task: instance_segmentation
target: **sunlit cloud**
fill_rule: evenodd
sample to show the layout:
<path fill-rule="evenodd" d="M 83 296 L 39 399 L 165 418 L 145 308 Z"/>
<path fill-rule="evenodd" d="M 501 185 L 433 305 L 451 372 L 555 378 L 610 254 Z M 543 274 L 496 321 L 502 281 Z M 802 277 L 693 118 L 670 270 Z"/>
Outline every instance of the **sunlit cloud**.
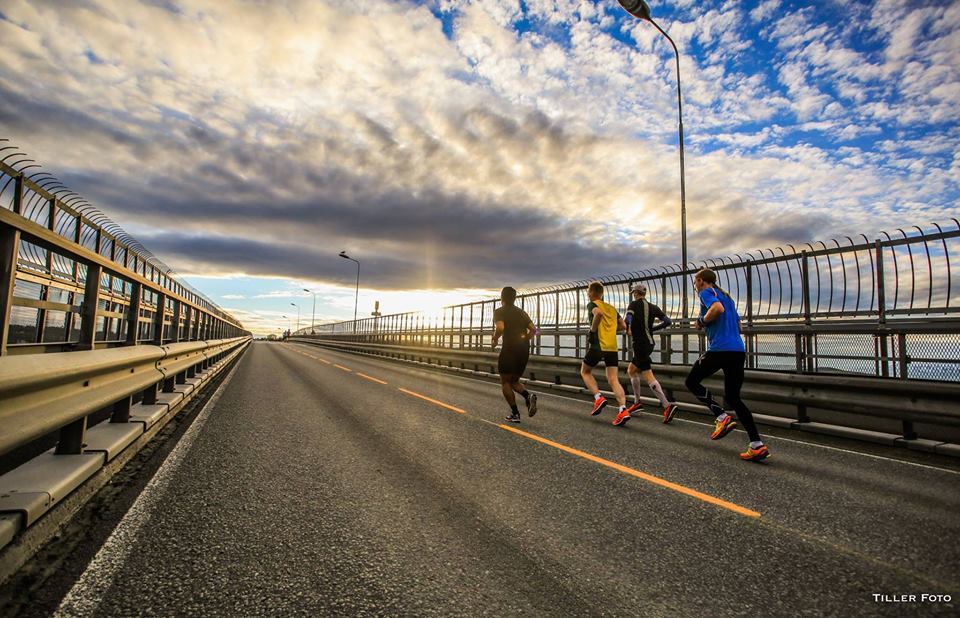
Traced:
<path fill-rule="evenodd" d="M 82 3 L 12 0 L 0 6 L 0 130 L 66 183 L 104 210 L 163 260 L 259 326 L 274 318 L 261 304 L 295 302 L 313 317 L 313 289 L 326 320 L 353 317 L 355 268 L 335 255 L 345 249 L 362 262 L 358 314 L 369 314 L 376 299 L 390 313 L 496 292 L 502 284 L 529 287 L 672 263 L 680 256 L 676 78 L 672 48 L 649 24 L 628 17 L 615 2 L 579 0 L 290 1 L 265 3 L 189 0 L 168 3 L 97 0 Z M 681 51 L 690 256 L 699 259 L 765 246 L 882 229 L 892 221 L 941 220 L 955 212 L 960 184 L 960 47 L 960 4 L 946 2 L 823 2 L 814 7 L 772 0 L 751 3 L 715 1 L 662 3 L 653 9 Z"/>

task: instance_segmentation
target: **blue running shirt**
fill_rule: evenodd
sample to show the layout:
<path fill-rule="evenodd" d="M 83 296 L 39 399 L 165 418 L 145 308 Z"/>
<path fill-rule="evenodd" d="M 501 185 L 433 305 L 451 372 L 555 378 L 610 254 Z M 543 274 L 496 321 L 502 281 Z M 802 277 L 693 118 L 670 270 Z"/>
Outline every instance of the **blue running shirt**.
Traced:
<path fill-rule="evenodd" d="M 700 318 L 702 319 L 711 305 L 716 302 L 720 302 L 724 308 L 724 312 L 712 322 L 704 325 L 708 340 L 708 351 L 722 351 L 745 352 L 745 347 L 739 331 L 739 324 L 740 318 L 733 301 L 729 296 L 720 293 L 714 288 L 705 288 L 699 293 L 700 301 Z"/>

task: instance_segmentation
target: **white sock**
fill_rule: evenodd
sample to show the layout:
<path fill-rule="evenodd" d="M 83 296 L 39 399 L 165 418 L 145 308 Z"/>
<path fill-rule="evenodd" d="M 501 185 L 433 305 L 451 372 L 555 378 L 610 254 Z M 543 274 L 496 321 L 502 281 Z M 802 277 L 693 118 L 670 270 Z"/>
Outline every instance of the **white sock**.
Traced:
<path fill-rule="evenodd" d="M 750 448 L 756 449 L 764 445 L 762 441 L 751 441 L 750 444 Z"/>
<path fill-rule="evenodd" d="M 598 400 L 602 397 L 601 393 L 596 393 L 594 396 L 595 400 Z"/>
<path fill-rule="evenodd" d="M 725 412 L 715 418 L 717 421 L 721 421 L 725 420 L 728 416 L 729 415 Z"/>
<path fill-rule="evenodd" d="M 639 402 L 641 385 L 640 376 L 631 376 L 630 379 L 633 390 L 634 396 L 634 403 Z"/>
<path fill-rule="evenodd" d="M 660 384 L 656 379 L 648 385 L 655 394 L 661 403 L 664 408 L 665 408 L 670 404 Z"/>
<path fill-rule="evenodd" d="M 622 412 L 624 411 L 626 407 L 625 405 L 620 405 L 619 408 L 618 412 Z"/>

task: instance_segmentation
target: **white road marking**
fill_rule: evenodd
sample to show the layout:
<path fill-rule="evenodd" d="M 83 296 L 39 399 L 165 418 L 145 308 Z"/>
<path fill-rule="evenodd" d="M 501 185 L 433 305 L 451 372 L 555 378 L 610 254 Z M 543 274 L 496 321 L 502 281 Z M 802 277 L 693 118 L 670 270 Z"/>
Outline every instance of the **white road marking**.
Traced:
<path fill-rule="evenodd" d="M 173 477 L 239 365 L 237 363 L 202 409 L 174 448 L 75 584 L 64 598 L 54 615 L 58 618 L 88 616 L 96 615 L 104 594 L 108 591 L 133 547 L 141 529 L 164 498 L 165 490 Z"/>

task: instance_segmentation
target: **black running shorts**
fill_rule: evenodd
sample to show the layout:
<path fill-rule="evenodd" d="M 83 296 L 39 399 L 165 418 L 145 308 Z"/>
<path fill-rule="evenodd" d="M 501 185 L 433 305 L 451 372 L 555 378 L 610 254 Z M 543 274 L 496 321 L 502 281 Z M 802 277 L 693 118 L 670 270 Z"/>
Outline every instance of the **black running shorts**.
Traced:
<path fill-rule="evenodd" d="M 501 350 L 498 361 L 498 371 L 501 375 L 506 374 L 521 376 L 525 371 L 529 356 L 529 347 L 523 347 L 521 348 L 505 348 Z"/>
<path fill-rule="evenodd" d="M 631 362 L 635 366 L 641 371 L 646 371 L 652 369 L 652 362 L 651 358 L 654 348 L 652 344 L 641 342 L 635 342 L 633 346 L 633 358 Z"/>
<path fill-rule="evenodd" d="M 583 363 L 592 368 L 599 364 L 599 362 L 603 361 L 606 367 L 619 367 L 618 356 L 618 352 L 606 352 L 596 349 L 590 349 L 587 353 L 583 360 Z"/>

